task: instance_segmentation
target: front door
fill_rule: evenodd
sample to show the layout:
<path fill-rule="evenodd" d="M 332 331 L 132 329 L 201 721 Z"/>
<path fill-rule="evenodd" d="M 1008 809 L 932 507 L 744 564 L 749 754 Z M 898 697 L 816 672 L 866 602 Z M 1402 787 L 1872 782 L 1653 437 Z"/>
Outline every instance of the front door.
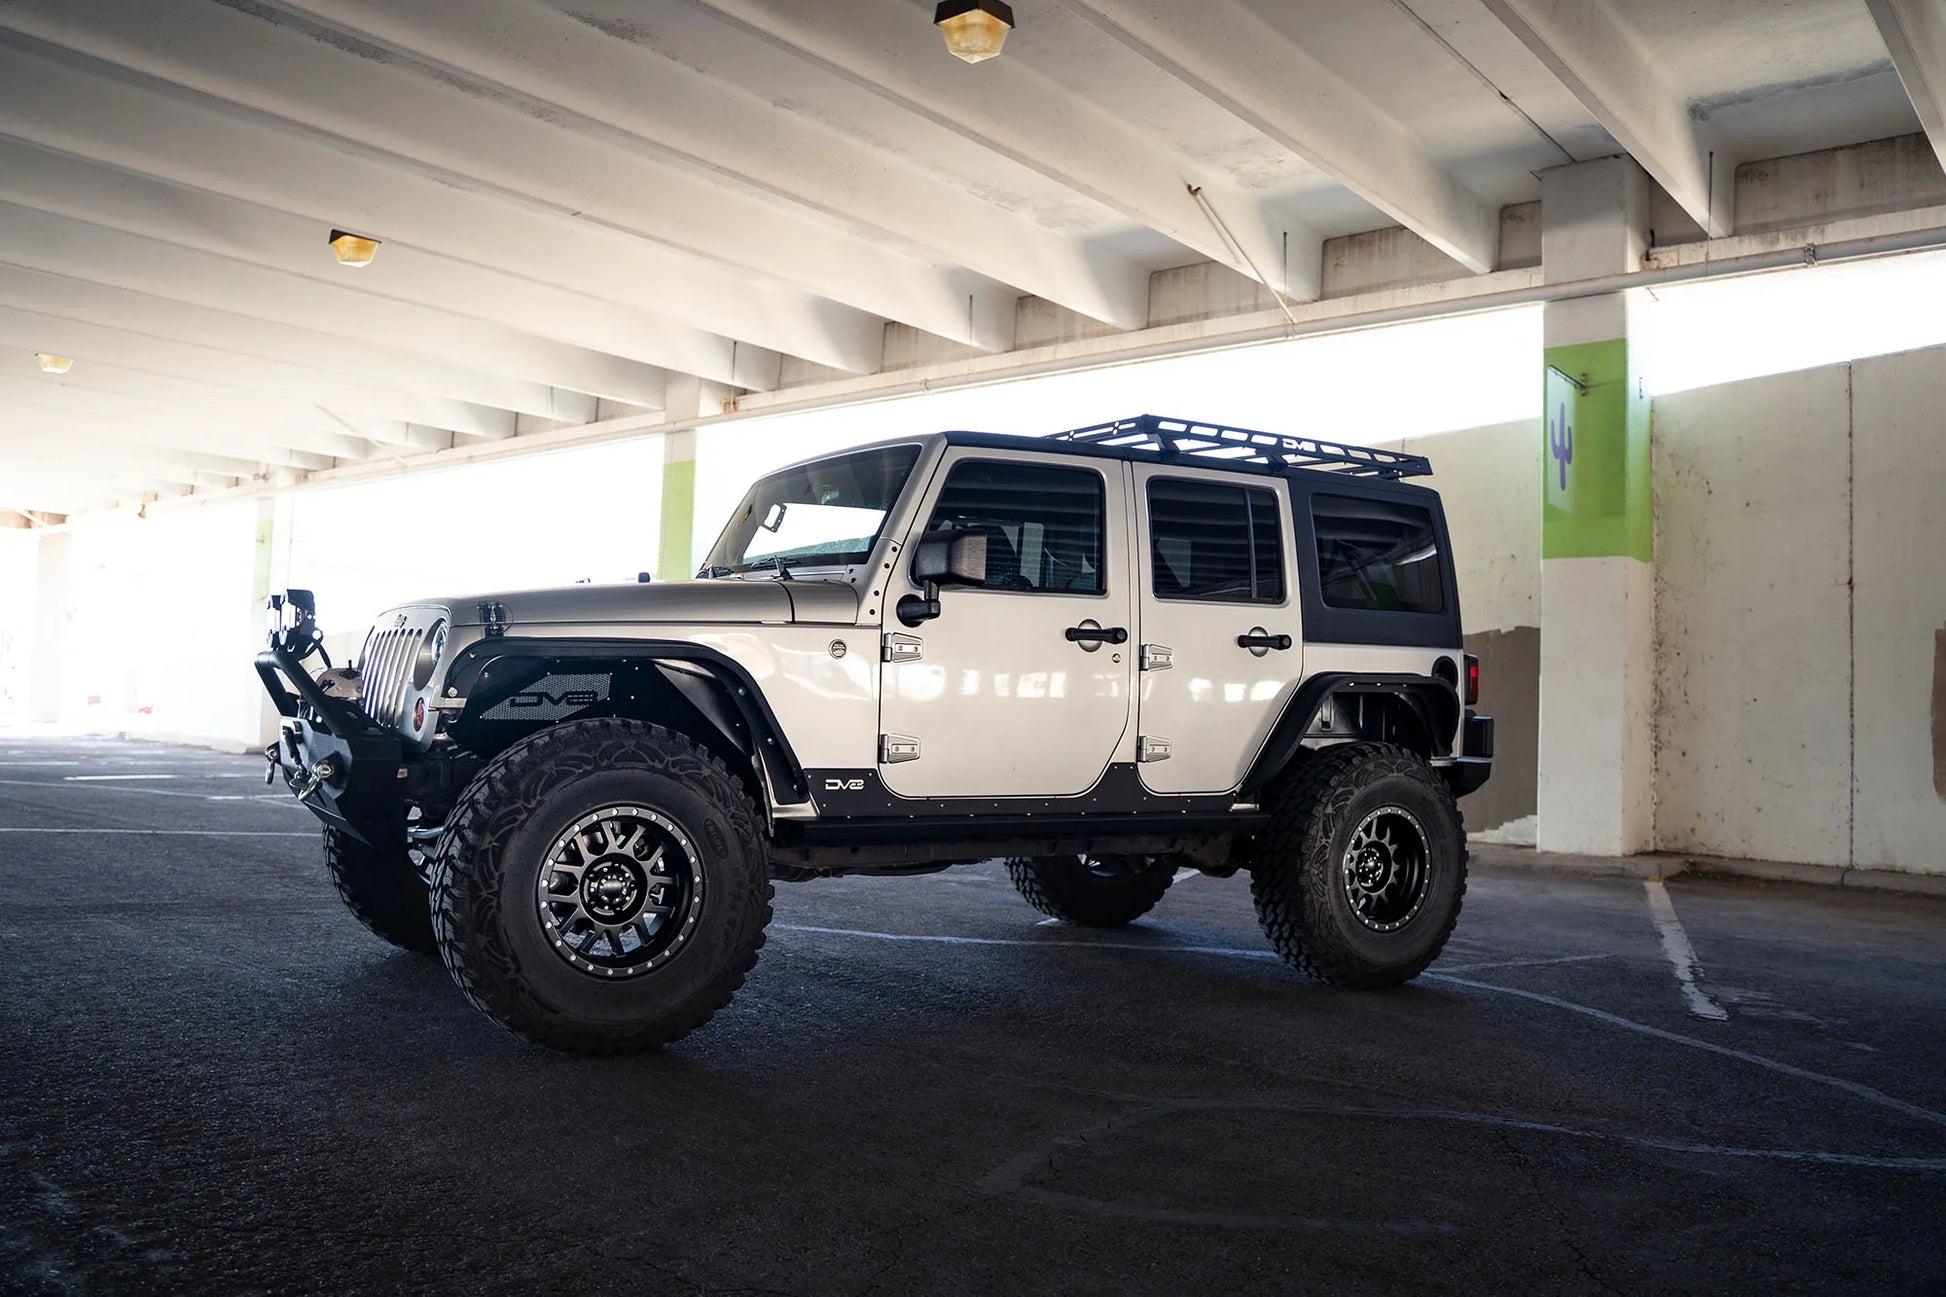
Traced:
<path fill-rule="evenodd" d="M 1003 460 L 974 448 L 949 449 L 902 551 L 908 557 L 926 531 L 979 531 L 987 537 L 987 577 L 981 587 L 947 586 L 940 591 L 940 616 L 908 628 L 893 612 L 901 595 L 919 590 L 904 561 L 886 593 L 880 774 L 888 790 L 910 798 L 1077 796 L 1094 786 L 1123 744 L 1130 717 L 1135 654 L 1125 464 L 1064 455 L 1009 452 Z"/>
<path fill-rule="evenodd" d="M 1274 478 L 1255 480 L 1240 474 L 1146 465 L 1134 469 L 1136 505 L 1145 517 L 1141 578 L 1138 722 L 1142 783 L 1157 794 L 1214 793 L 1238 788 L 1300 678 L 1301 635 L 1287 490 Z"/>

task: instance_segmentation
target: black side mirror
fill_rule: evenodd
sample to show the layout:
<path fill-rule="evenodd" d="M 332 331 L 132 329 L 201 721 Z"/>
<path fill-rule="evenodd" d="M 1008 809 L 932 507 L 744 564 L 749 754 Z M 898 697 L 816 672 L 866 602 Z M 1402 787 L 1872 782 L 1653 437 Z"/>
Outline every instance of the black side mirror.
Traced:
<path fill-rule="evenodd" d="M 903 625 L 914 626 L 940 616 L 939 589 L 943 584 L 982 585 L 986 580 L 987 534 L 975 531 L 939 531 L 922 534 L 914 548 L 911 570 L 914 579 L 924 584 L 924 597 L 909 594 L 901 598 L 895 610 Z"/>
<path fill-rule="evenodd" d="M 914 579 L 931 584 L 982 585 L 986 578 L 987 552 L 987 534 L 975 531 L 942 531 L 922 534 L 916 547 L 912 568 Z"/>

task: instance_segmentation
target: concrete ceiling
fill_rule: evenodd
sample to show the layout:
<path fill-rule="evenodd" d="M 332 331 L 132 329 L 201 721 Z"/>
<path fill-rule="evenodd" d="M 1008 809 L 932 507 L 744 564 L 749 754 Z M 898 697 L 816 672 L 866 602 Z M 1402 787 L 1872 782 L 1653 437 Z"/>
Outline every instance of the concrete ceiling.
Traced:
<path fill-rule="evenodd" d="M 3 0 L 0 30 L 0 506 L 62 512 L 579 425 L 768 390 L 806 375 L 872 374 L 886 365 L 888 324 L 987 353 L 1010 350 L 1023 295 L 1116 331 L 1145 327 L 1151 272 L 1211 260 L 1300 300 L 1317 294 L 1322 239 L 1403 225 L 1472 273 L 1494 269 L 1501 207 L 1538 198 L 1537 170 L 1628 149 L 1700 227 L 1725 235 L 1734 162 L 1937 128 L 1946 27 L 1924 0 L 1031 0 L 1000 58 L 972 67 L 949 57 L 922 0 Z M 371 267 L 340 268 L 325 243 L 333 226 L 384 240 Z M 41 350 L 75 358 L 67 376 L 40 373 Z"/>

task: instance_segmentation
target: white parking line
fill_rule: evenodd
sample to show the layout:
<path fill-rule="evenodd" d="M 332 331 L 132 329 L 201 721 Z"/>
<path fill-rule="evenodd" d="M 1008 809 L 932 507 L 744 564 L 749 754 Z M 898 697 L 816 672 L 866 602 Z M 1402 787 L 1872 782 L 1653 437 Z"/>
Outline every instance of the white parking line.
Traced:
<path fill-rule="evenodd" d="M 63 782 L 86 782 L 176 779 L 178 775 L 165 773 L 110 774 L 63 776 Z"/>
<path fill-rule="evenodd" d="M 1696 955 L 1661 879 L 1651 878 L 1644 882 L 1650 913 L 1660 935 L 1662 945 L 1691 1014 L 1711 1021 L 1727 1021 L 1729 1014 L 1701 990 L 1695 979 Z"/>
<path fill-rule="evenodd" d="M 218 837 L 293 837 L 316 838 L 316 832 L 192 830 L 129 828 L 53 828 L 31 827 L 0 827 L 0 834 L 99 835 L 103 834 Z"/>

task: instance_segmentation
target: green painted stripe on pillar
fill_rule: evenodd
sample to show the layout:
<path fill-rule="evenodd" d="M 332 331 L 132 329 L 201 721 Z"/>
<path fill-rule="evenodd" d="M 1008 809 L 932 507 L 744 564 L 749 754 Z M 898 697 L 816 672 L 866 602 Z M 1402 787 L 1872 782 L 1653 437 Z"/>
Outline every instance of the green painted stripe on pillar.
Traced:
<path fill-rule="evenodd" d="M 1543 440 L 1543 558 L 1627 556 L 1649 563 L 1654 553 L 1650 448 L 1650 404 L 1632 367 L 1627 340 L 1619 339 L 1545 349 Z"/>
<path fill-rule="evenodd" d="M 694 460 L 665 462 L 663 466 L 662 491 L 657 574 L 661 580 L 684 580 L 694 576 L 693 538 L 695 515 L 696 464 Z"/>

